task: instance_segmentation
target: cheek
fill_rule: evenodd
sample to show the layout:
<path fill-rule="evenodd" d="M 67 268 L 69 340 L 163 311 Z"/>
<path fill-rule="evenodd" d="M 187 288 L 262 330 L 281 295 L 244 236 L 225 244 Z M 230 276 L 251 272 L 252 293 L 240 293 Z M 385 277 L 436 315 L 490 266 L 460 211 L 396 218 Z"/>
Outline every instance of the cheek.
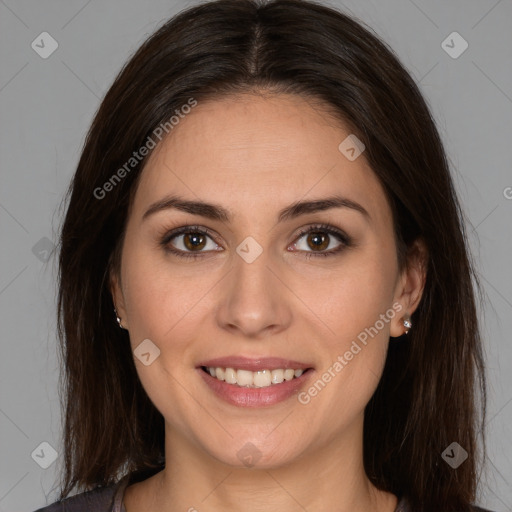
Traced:
<path fill-rule="evenodd" d="M 390 323 L 397 313 L 392 307 L 392 302 L 397 269 L 393 252 L 371 251 L 347 261 L 343 268 L 333 274 L 329 280 L 325 280 L 323 291 L 310 298 L 321 318 L 330 329 L 330 335 L 322 338 L 323 347 L 326 352 L 323 361 L 323 368 L 317 373 L 320 381 L 312 392 L 324 396 L 318 402 L 318 406 L 330 410 L 343 410 L 336 421 L 344 421 L 362 411 L 371 397 L 380 379 L 385 362 L 389 338 Z"/>
<path fill-rule="evenodd" d="M 172 418 L 175 425 L 181 425 L 184 432 L 188 431 L 185 419 L 188 415 L 193 403 L 190 399 L 190 394 L 194 395 L 199 394 L 194 380 L 190 381 L 191 350 L 194 346 L 193 339 L 197 337 L 198 323 L 194 318 L 195 306 L 212 285 L 200 279 L 194 280 L 194 286 L 190 286 L 190 280 L 168 263 L 147 251 L 134 249 L 123 261 L 123 279 L 126 308 L 130 319 L 129 334 L 133 351 L 145 339 L 151 340 L 160 350 L 158 357 L 147 367 L 136 359 L 135 362 L 140 380 L 148 395 L 159 411 L 167 418 Z M 183 392 L 182 382 L 187 382 L 187 393 Z"/>
<path fill-rule="evenodd" d="M 341 350 L 367 328 L 373 326 L 377 320 L 391 308 L 397 274 L 397 267 L 393 251 L 373 250 L 369 247 L 346 258 L 340 266 L 322 278 L 316 281 L 316 287 L 308 290 L 307 286 L 311 286 L 311 281 L 303 282 L 303 287 L 296 292 L 304 297 L 308 297 L 307 301 L 318 315 L 330 329 L 329 343 L 331 352 Z M 389 330 L 389 324 L 387 321 L 383 330 L 386 335 Z"/>
<path fill-rule="evenodd" d="M 201 308 L 201 300 L 214 286 L 219 277 L 210 272 L 191 271 L 170 262 L 163 256 L 154 251 L 134 248 L 123 261 L 123 278 L 126 309 L 130 320 L 130 337 L 134 346 L 138 340 L 149 338 L 167 352 L 171 347 L 174 354 L 190 344 L 189 340 L 197 335 L 198 323 L 194 320 Z"/>

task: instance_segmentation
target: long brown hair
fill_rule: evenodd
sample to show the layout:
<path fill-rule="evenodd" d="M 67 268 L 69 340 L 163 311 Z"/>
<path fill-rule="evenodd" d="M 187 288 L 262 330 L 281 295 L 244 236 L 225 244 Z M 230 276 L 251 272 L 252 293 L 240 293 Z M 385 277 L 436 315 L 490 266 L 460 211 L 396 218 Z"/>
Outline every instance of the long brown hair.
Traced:
<path fill-rule="evenodd" d="M 406 265 L 406 250 L 420 236 L 428 247 L 428 268 L 423 298 L 412 319 L 414 326 L 406 338 L 391 342 L 382 379 L 364 414 L 364 463 L 368 476 L 377 488 L 408 497 L 414 511 L 464 511 L 475 498 L 479 463 L 478 436 L 485 419 L 485 382 L 476 306 L 477 282 L 468 253 L 463 217 L 453 186 L 446 157 L 435 123 L 417 86 L 390 49 L 361 23 L 327 6 L 304 0 L 219 0 L 192 6 L 168 21 L 143 44 L 118 75 L 101 104 L 90 129 L 67 197 L 69 201 L 60 239 L 58 321 L 63 371 L 61 385 L 65 413 L 63 430 L 64 458 L 60 498 L 66 497 L 76 485 L 78 491 L 111 484 L 125 473 L 147 475 L 164 468 L 164 419 L 147 396 L 137 376 L 127 332 L 117 327 L 109 284 L 109 271 L 118 271 L 120 249 L 131 202 L 147 156 L 127 169 L 126 162 L 173 113 L 194 98 L 199 103 L 222 95 L 259 90 L 296 94 L 318 100 L 343 120 L 366 146 L 364 154 L 383 186 L 393 211 L 398 256 L 401 266 Z M 441 454 L 455 440 L 469 453 L 469 458 L 455 470 L 442 459 Z"/>

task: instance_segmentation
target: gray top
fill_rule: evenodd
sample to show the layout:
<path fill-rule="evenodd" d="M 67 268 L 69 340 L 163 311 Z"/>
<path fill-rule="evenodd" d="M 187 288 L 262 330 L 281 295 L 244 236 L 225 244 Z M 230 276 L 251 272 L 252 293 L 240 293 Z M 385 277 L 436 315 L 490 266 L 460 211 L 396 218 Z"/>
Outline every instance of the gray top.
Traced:
<path fill-rule="evenodd" d="M 105 487 L 101 487 L 72 496 L 35 511 L 36 512 L 126 512 L 123 502 L 124 492 L 126 488 L 131 482 L 130 475 L 126 475 L 116 484 Z M 412 512 L 404 496 L 398 502 L 395 512 Z M 479 508 L 475 507 L 475 512 L 490 512 Z"/>

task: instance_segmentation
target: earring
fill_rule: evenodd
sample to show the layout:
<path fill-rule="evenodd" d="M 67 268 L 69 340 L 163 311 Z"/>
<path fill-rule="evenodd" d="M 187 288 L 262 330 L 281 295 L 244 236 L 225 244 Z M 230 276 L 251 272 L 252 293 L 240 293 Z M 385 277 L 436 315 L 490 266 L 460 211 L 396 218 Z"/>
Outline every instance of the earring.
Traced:
<path fill-rule="evenodd" d="M 122 325 L 121 320 L 118 315 L 116 308 L 114 306 L 114 310 L 116 317 L 117 322 L 120 328 L 125 329 Z"/>
<path fill-rule="evenodd" d="M 403 318 L 403 325 L 405 329 L 405 334 L 407 334 L 412 326 L 411 316 L 409 314 L 405 314 Z"/>

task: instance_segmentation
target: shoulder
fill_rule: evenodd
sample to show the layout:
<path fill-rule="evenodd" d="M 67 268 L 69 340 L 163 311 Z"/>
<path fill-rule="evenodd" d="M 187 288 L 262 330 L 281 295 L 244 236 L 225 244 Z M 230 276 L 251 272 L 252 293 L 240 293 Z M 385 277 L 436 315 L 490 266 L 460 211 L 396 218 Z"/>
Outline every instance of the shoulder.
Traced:
<path fill-rule="evenodd" d="M 162 467 L 158 466 L 125 474 L 119 481 L 108 486 L 103 486 L 69 497 L 37 510 L 34 512 L 126 512 L 123 505 L 123 499 L 126 488 L 131 484 L 141 481 L 149 477 L 162 470 Z"/>
<path fill-rule="evenodd" d="M 414 512 L 410 506 L 409 502 L 406 497 L 402 497 L 399 501 L 395 510 L 395 512 Z M 471 512 L 492 512 L 492 511 L 473 505 L 471 508 Z"/>
<path fill-rule="evenodd" d="M 72 496 L 37 510 L 34 512 L 111 512 L 113 505 L 113 501 L 116 490 L 119 484 L 115 484 L 105 487 L 101 487 Z"/>

